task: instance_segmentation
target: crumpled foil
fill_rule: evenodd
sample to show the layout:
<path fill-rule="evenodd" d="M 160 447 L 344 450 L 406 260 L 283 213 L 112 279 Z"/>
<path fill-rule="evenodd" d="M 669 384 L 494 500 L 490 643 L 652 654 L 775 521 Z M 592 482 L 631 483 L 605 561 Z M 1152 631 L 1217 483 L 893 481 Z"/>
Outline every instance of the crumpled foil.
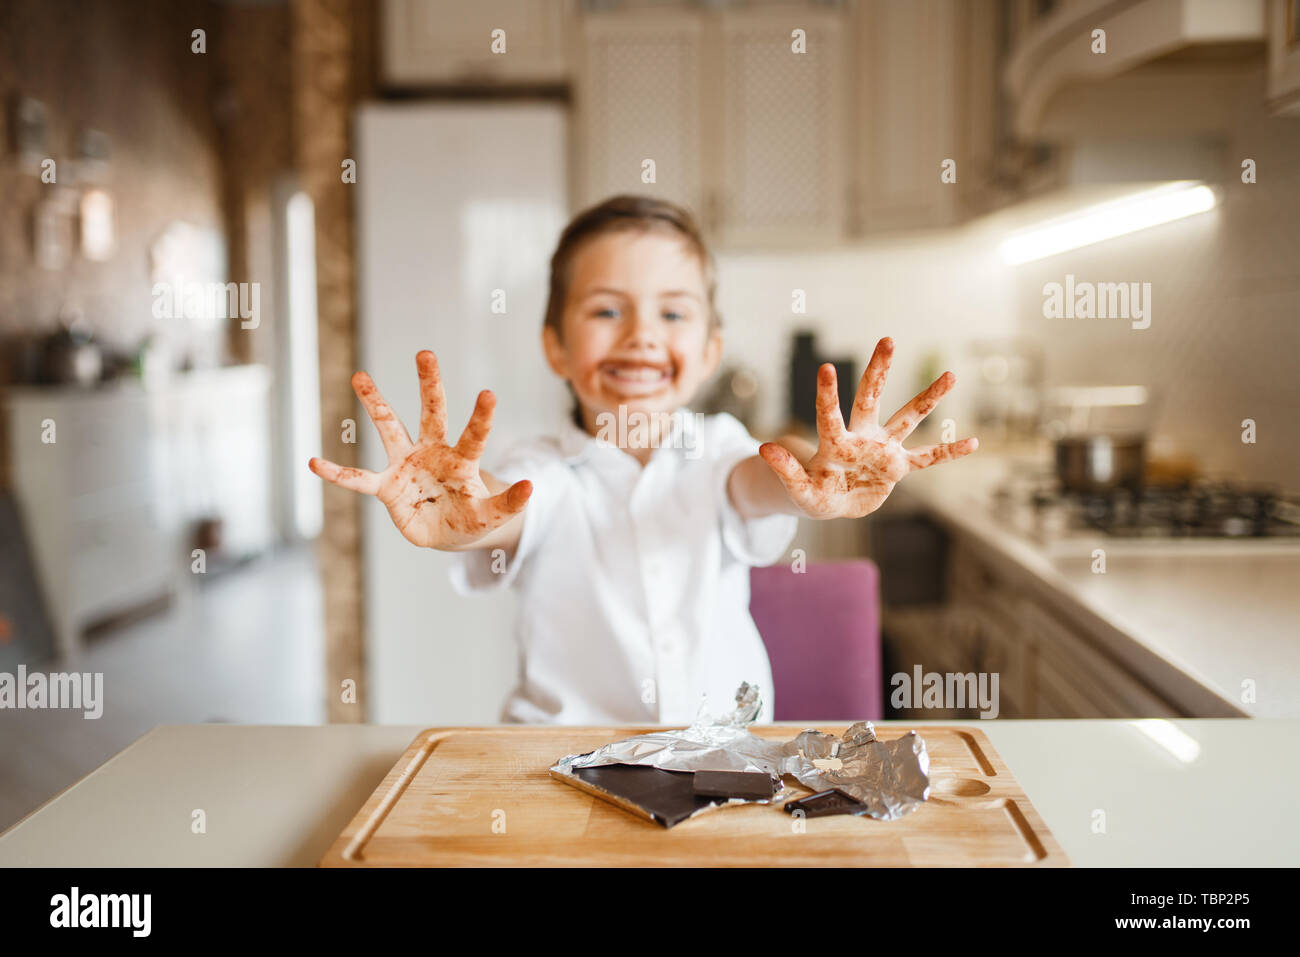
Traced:
<path fill-rule="evenodd" d="M 924 741 L 914 730 L 891 742 L 878 741 L 871 722 L 857 722 L 840 737 L 810 729 L 785 742 L 763 739 L 747 730 L 760 711 L 759 688 L 743 682 L 736 694 L 736 709 L 716 718 L 702 712 L 687 729 L 638 735 L 602 746 L 591 753 L 565 756 L 550 770 L 569 775 L 576 768 L 615 764 L 644 765 L 675 771 L 719 770 L 768 772 L 778 792 L 782 790 L 781 775 L 788 774 L 815 792 L 836 789 L 865 804 L 867 816 L 881 820 L 894 820 L 907 816 L 930 797 L 929 758 Z"/>

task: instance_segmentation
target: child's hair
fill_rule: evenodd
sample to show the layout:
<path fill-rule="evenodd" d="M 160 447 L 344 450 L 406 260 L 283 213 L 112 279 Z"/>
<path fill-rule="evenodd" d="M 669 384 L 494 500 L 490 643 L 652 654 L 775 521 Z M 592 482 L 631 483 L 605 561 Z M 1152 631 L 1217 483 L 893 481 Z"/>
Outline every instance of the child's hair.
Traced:
<path fill-rule="evenodd" d="M 562 319 L 571 276 L 572 263 L 578 251 L 588 240 L 607 233 L 632 230 L 674 232 L 684 240 L 698 258 L 707 290 L 710 329 L 716 329 L 721 321 L 715 305 L 716 267 L 695 218 L 685 209 L 667 201 L 642 196 L 617 195 L 578 214 L 563 231 L 551 260 L 549 295 L 544 324 L 552 328 L 558 337 L 562 332 Z"/>

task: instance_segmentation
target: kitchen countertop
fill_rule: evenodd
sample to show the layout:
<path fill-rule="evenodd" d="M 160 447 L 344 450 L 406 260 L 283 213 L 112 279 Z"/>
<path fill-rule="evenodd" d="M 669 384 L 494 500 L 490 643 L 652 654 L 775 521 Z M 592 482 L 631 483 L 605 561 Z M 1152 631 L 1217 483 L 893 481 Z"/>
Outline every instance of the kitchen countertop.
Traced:
<path fill-rule="evenodd" d="M 993 508 L 992 492 L 1003 479 L 1024 464 L 1005 455 L 980 453 L 965 461 L 911 475 L 896 491 L 899 508 L 922 508 L 951 531 L 979 543 L 991 555 L 1023 574 L 1023 582 L 1054 601 L 1073 626 L 1087 633 L 1167 697 L 1195 714 L 1300 717 L 1300 643 L 1297 639 L 1300 605 L 1300 542 L 1235 540 L 1146 542 L 1077 533 L 1042 544 L 1021 533 Z M 1092 573 L 1094 547 L 1106 550 L 1106 573 Z M 1255 701 L 1243 701 L 1243 682 L 1254 681 Z"/>
<path fill-rule="evenodd" d="M 215 725 L 160 726 L 0 836 L 0 866 L 314 866 L 422 728 L 414 725 L 249 726 Z M 988 735 L 1073 863 L 1085 866 L 1295 866 L 1300 863 L 1300 833 L 1293 821 L 1296 769 L 1280 757 L 1293 751 L 1300 721 L 1239 719 L 879 722 L 924 730 L 926 724 L 973 725 Z M 196 808 L 206 815 L 206 833 L 194 834 L 190 825 Z"/>

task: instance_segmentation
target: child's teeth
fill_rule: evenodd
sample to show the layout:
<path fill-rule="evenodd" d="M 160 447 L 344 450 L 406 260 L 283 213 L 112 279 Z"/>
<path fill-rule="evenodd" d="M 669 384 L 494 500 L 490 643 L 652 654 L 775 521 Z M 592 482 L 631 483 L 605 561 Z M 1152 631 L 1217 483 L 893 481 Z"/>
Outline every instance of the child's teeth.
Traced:
<path fill-rule="evenodd" d="M 653 381 L 663 378 L 665 374 L 662 370 L 648 367 L 638 368 L 616 368 L 612 369 L 613 374 L 618 378 L 630 381 L 643 382 Z"/>

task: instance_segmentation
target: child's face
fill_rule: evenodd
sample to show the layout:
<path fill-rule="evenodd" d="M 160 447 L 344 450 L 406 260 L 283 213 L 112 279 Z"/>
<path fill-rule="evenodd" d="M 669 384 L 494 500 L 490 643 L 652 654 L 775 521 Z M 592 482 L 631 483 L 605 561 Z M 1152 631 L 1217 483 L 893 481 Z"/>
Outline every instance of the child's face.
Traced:
<path fill-rule="evenodd" d="M 549 364 L 556 374 L 570 382 L 580 404 L 588 431 L 595 433 L 599 413 L 638 412 L 672 412 L 689 403 L 699 387 L 716 369 L 721 357 L 721 335 L 711 328 L 707 291 L 701 265 L 685 241 L 669 233 L 630 231 L 604 234 L 588 242 L 575 257 L 562 319 L 562 337 L 549 327 L 544 329 L 544 346 Z"/>

